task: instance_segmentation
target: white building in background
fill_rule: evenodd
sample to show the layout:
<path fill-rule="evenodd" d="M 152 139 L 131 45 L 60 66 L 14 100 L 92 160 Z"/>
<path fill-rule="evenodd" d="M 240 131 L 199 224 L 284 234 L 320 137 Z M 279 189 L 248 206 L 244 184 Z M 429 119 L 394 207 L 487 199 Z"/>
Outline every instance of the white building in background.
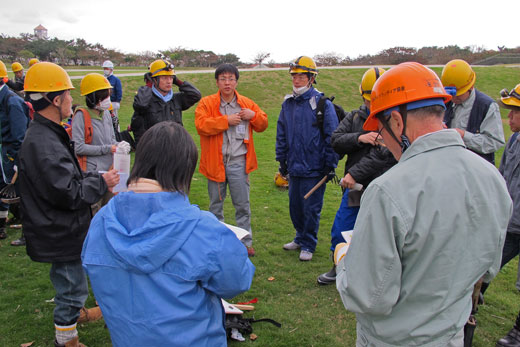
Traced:
<path fill-rule="evenodd" d="M 40 24 L 36 27 L 34 29 L 34 35 L 39 39 L 47 39 L 48 37 L 48 30 Z"/>

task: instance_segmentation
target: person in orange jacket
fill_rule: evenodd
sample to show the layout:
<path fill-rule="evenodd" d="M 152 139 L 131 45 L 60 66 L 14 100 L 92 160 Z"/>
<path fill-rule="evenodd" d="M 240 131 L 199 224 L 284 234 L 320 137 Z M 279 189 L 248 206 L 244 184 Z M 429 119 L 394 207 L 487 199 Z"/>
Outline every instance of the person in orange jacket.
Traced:
<path fill-rule="evenodd" d="M 267 114 L 255 103 L 250 99 L 239 94 L 236 90 L 238 84 L 239 72 L 237 68 L 230 64 L 222 64 L 217 67 L 215 74 L 216 84 L 219 89 L 217 93 L 202 98 L 195 111 L 195 125 L 200 138 L 201 153 L 199 170 L 208 180 L 208 192 L 210 200 L 209 209 L 220 221 L 224 221 L 223 206 L 228 184 L 234 208 L 237 226 L 249 231 L 249 236 L 243 237 L 242 242 L 248 248 L 248 256 L 254 256 L 255 252 L 252 246 L 251 213 L 249 198 L 249 173 L 258 168 L 253 139 L 253 130 L 257 132 L 263 132 L 268 126 Z"/>

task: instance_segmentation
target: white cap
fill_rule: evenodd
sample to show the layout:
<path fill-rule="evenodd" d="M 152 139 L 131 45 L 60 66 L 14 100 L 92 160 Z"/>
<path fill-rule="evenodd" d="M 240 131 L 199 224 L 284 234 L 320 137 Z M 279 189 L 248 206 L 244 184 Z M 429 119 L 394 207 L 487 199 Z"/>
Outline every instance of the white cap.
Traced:
<path fill-rule="evenodd" d="M 105 60 L 102 66 L 104 68 L 108 68 L 113 69 L 114 67 L 114 65 L 110 60 L 106 60 L 106 62 Z"/>

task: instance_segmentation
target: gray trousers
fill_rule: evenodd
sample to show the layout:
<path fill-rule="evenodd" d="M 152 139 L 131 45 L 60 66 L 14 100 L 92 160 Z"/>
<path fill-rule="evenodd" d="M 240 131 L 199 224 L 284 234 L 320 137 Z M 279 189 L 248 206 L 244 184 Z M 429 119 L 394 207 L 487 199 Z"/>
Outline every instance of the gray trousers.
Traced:
<path fill-rule="evenodd" d="M 209 211 L 213 213 L 219 221 L 224 222 L 224 218 L 223 207 L 226 196 L 227 186 L 228 186 L 235 212 L 236 225 L 239 227 L 249 231 L 249 235 L 244 237 L 241 241 L 245 246 L 250 247 L 252 244 L 251 216 L 249 196 L 250 189 L 249 178 L 245 171 L 245 160 L 239 161 L 235 161 L 225 166 L 226 182 L 216 182 L 208 179 L 208 191 L 210 202 Z"/>

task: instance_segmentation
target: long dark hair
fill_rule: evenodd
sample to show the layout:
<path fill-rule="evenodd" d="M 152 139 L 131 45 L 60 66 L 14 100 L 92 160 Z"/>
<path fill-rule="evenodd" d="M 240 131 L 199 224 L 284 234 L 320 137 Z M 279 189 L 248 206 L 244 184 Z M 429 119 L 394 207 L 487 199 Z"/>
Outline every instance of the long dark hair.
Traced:
<path fill-rule="evenodd" d="M 165 121 L 156 124 L 150 128 L 144 133 L 139 142 L 136 150 L 135 161 L 128 180 L 128 184 L 134 183 L 140 178 L 146 178 L 158 181 L 164 191 L 175 191 L 185 194 L 189 193 L 191 181 L 196 165 L 198 158 L 198 154 L 196 146 L 190 134 L 180 125 L 172 121 Z"/>

